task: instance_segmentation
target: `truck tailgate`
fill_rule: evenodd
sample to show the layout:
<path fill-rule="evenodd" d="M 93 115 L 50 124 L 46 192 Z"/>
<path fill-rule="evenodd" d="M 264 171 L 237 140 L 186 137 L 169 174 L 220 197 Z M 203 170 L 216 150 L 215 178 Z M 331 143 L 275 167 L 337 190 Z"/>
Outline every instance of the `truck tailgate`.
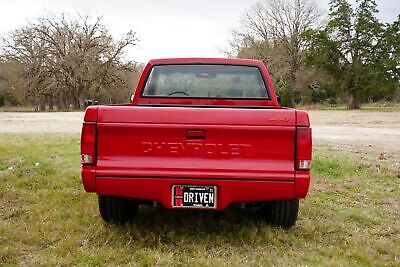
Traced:
<path fill-rule="evenodd" d="M 98 111 L 97 128 L 97 162 L 96 177 L 140 177 L 218 179 L 241 179 L 294 181 L 294 167 L 295 111 L 290 109 L 283 109 L 221 108 L 167 107 L 122 106 L 101 106 Z"/>

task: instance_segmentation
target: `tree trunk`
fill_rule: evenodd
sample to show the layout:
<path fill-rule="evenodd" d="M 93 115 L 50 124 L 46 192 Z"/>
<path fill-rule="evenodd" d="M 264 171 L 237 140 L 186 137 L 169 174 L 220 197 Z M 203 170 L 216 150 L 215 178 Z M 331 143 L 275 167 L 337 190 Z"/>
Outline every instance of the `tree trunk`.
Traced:
<path fill-rule="evenodd" d="M 290 70 L 288 82 L 288 95 L 289 99 L 288 104 L 289 102 L 289 107 L 294 108 L 295 106 L 295 90 L 296 78 L 296 74 L 294 70 Z"/>
<path fill-rule="evenodd" d="M 68 106 L 67 105 L 65 100 L 64 102 L 64 97 L 62 94 L 60 97 L 59 95 L 58 103 L 57 108 L 58 106 L 58 110 L 66 111 L 68 110 Z"/>
<path fill-rule="evenodd" d="M 45 112 L 46 110 L 46 103 L 45 99 L 46 100 L 45 96 L 41 96 L 39 99 L 39 112 Z"/>
<path fill-rule="evenodd" d="M 49 110 L 49 111 L 53 111 L 54 109 L 53 97 L 51 94 L 49 97 L 48 95 Z"/>
<path fill-rule="evenodd" d="M 35 97 L 35 110 L 33 111 L 38 112 L 39 112 L 39 101 L 38 97 Z"/>
<path fill-rule="evenodd" d="M 295 48 L 290 57 L 289 64 L 289 70 L 288 85 L 289 107 L 294 108 L 296 103 L 295 102 L 295 91 L 296 87 L 297 73 L 299 68 L 298 59 L 298 52 Z"/>
<path fill-rule="evenodd" d="M 349 95 L 348 100 L 348 109 L 360 109 L 361 99 L 354 82 L 354 78 L 351 78 L 352 79 L 349 79 L 347 83 L 347 87 Z M 354 76 L 353 77 L 356 75 L 354 74 Z M 353 72 L 354 73 L 354 70 Z"/>
<path fill-rule="evenodd" d="M 80 104 L 79 97 L 75 97 L 74 100 L 74 105 L 73 103 L 74 109 L 80 109 Z"/>
<path fill-rule="evenodd" d="M 351 109 L 360 109 L 361 102 L 360 98 L 357 94 L 353 93 L 349 95 L 348 104 L 348 108 Z"/>

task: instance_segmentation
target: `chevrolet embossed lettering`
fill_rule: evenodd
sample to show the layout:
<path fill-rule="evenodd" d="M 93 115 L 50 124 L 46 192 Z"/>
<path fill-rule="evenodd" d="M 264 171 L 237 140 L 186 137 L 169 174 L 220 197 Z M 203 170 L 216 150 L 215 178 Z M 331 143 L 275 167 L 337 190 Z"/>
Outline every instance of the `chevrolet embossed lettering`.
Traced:
<path fill-rule="evenodd" d="M 156 155 L 166 155 L 189 156 L 196 156 L 200 155 L 209 156 L 230 156 L 235 157 L 248 155 L 249 150 L 252 146 L 249 144 L 233 144 L 209 143 L 187 142 L 141 142 L 143 154 Z"/>

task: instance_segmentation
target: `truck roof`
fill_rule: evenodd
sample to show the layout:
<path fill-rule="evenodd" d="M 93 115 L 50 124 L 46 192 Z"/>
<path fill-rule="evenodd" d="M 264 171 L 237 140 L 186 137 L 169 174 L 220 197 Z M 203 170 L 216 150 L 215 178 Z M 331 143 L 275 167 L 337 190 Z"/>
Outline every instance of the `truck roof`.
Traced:
<path fill-rule="evenodd" d="M 165 64 L 172 64 L 177 63 L 181 64 L 183 63 L 188 64 L 203 63 L 201 64 L 208 63 L 213 63 L 235 65 L 246 65 L 259 66 L 264 64 L 261 61 L 257 60 L 250 59 L 228 58 L 163 58 L 159 59 L 153 59 L 148 62 L 152 65 Z"/>

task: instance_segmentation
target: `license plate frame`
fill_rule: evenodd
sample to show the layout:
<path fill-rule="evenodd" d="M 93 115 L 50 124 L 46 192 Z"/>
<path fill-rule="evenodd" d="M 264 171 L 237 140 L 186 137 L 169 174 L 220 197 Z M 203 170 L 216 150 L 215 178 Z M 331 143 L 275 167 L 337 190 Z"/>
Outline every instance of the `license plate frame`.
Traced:
<path fill-rule="evenodd" d="M 176 208 L 201 209 L 217 209 L 217 186 L 213 185 L 173 185 L 171 191 L 171 202 L 172 208 Z M 202 197 L 200 193 L 203 193 Z M 212 198 L 212 203 L 210 201 Z M 192 195 L 189 194 L 192 193 Z"/>

